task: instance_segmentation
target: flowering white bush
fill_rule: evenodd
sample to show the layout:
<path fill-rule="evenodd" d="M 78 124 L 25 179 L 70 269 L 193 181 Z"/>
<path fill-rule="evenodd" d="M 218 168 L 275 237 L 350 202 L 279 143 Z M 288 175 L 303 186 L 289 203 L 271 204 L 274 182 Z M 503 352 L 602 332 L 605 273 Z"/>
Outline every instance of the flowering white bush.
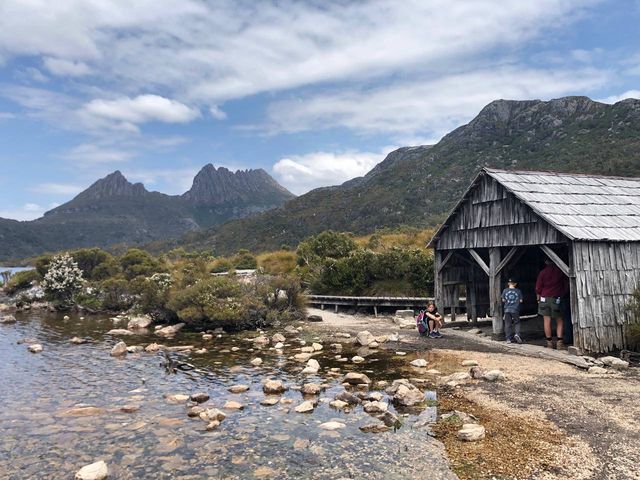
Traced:
<path fill-rule="evenodd" d="M 47 272 L 41 285 L 46 293 L 55 299 L 67 302 L 73 299 L 74 295 L 81 290 L 84 281 L 82 271 L 79 269 L 77 264 L 69 254 L 66 253 L 61 255 L 56 256 L 52 259 Z"/>
<path fill-rule="evenodd" d="M 160 293 L 165 293 L 172 286 L 173 282 L 171 275 L 167 273 L 156 273 L 147 279 L 155 283 Z"/>

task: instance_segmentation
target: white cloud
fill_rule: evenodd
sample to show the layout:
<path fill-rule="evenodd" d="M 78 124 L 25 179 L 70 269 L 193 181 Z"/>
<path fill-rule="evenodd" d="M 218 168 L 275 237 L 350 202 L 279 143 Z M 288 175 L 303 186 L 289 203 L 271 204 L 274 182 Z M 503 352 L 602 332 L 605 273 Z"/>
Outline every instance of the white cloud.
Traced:
<path fill-rule="evenodd" d="M 217 120 L 222 120 L 227 118 L 227 114 L 221 109 L 218 106 L 214 105 L 209 108 L 210 113 L 212 117 L 213 118 Z"/>
<path fill-rule="evenodd" d="M 3 120 L 13 119 L 17 117 L 16 116 L 14 113 L 10 112 L 0 112 L 0 121 Z"/>
<path fill-rule="evenodd" d="M 294 193 L 301 194 L 318 187 L 329 185 L 337 185 L 356 177 L 362 176 L 372 169 L 376 164 L 383 160 L 387 152 L 371 152 L 349 151 L 337 153 L 320 151 L 302 155 L 295 155 L 283 158 L 273 165 L 272 169 L 276 178 L 281 184 Z"/>
<path fill-rule="evenodd" d="M 598 70 L 588 69 L 577 71 L 555 71 L 535 70 L 520 66 L 505 66 L 488 70 L 473 71 L 443 76 L 432 79 L 406 81 L 370 89 L 343 89 L 329 93 L 312 94 L 300 99 L 292 99 L 273 102 L 268 109 L 268 124 L 265 128 L 269 133 L 293 132 L 344 127 L 363 133 L 394 133 L 396 137 L 418 135 L 436 138 L 469 120 L 484 106 L 495 99 L 521 99 L 548 98 L 582 92 L 601 86 L 607 81 L 607 74 Z"/>
<path fill-rule="evenodd" d="M 86 104 L 83 108 L 85 114 L 101 119 L 114 122 L 122 127 L 135 129 L 137 124 L 155 121 L 167 123 L 185 123 L 193 120 L 200 115 L 199 111 L 177 101 L 156 95 L 146 94 L 132 98 L 124 97 L 113 100 L 95 99 Z"/>
<path fill-rule="evenodd" d="M 613 104 L 625 99 L 632 98 L 636 99 L 640 99 L 640 90 L 629 90 L 617 95 L 613 95 L 597 101 L 599 101 L 604 103 Z"/>
<path fill-rule="evenodd" d="M 62 155 L 62 157 L 73 162 L 75 166 L 81 167 L 99 164 L 106 164 L 126 162 L 132 158 L 133 154 L 128 151 L 111 148 L 95 144 L 80 144 Z"/>
<path fill-rule="evenodd" d="M 86 75 L 90 73 L 90 68 L 86 63 L 82 62 L 50 57 L 46 57 L 43 62 L 46 69 L 54 75 L 63 76 L 77 77 Z"/>
<path fill-rule="evenodd" d="M 42 183 L 28 189 L 31 190 L 29 191 L 47 194 L 60 195 L 75 195 L 81 192 L 84 188 L 81 186 L 72 184 L 56 183 Z M 54 206 L 49 208 L 55 208 Z"/>
<path fill-rule="evenodd" d="M 45 209 L 39 205 L 34 203 L 27 203 L 19 207 L 11 207 L 1 210 L 0 211 L 0 218 L 5 218 L 22 221 L 32 220 L 41 217 L 45 213 Z"/>

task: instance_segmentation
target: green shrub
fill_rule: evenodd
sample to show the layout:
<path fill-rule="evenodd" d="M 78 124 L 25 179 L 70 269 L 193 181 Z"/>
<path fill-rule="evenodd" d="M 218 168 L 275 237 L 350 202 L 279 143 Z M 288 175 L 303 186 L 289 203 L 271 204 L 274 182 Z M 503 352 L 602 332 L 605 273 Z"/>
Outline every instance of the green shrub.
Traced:
<path fill-rule="evenodd" d="M 252 253 L 245 249 L 240 249 L 233 257 L 231 261 L 235 269 L 257 269 L 257 262 L 256 258 Z"/>
<path fill-rule="evenodd" d="M 116 276 L 120 271 L 120 266 L 115 258 L 109 253 L 99 248 L 89 248 L 87 249 L 81 249 L 71 252 L 71 255 L 83 273 L 83 277 L 88 280 L 103 280 L 110 277 Z"/>
<path fill-rule="evenodd" d="M 162 264 L 147 252 L 136 248 L 129 249 L 121 258 L 120 262 L 125 278 L 130 280 L 138 276 L 150 276 L 155 273 L 163 272 L 167 269 Z"/>
<path fill-rule="evenodd" d="M 120 311 L 129 309 L 134 305 L 136 298 L 132 288 L 129 282 L 123 278 L 116 277 L 108 279 L 102 282 L 99 287 L 102 304 L 102 309 L 113 311 Z"/>
<path fill-rule="evenodd" d="M 232 270 L 234 266 L 230 260 L 226 258 L 219 258 L 214 261 L 211 269 L 211 273 L 223 273 Z"/>
<path fill-rule="evenodd" d="M 310 265 L 319 264 L 328 259 L 338 259 L 346 257 L 358 247 L 352 237 L 348 234 L 330 231 L 326 231 L 311 237 L 300 243 L 297 250 L 298 265 Z"/>
<path fill-rule="evenodd" d="M 297 262 L 296 253 L 289 251 L 277 251 L 263 254 L 258 257 L 258 264 L 259 266 L 265 274 L 276 275 L 285 275 L 293 273 L 296 268 Z"/>
<path fill-rule="evenodd" d="M 40 256 L 35 259 L 34 265 L 40 277 L 43 278 L 46 274 L 49 268 L 49 265 L 53 256 L 46 254 Z"/>
<path fill-rule="evenodd" d="M 34 269 L 35 270 L 27 270 L 18 272 L 11 276 L 7 284 L 6 291 L 9 295 L 14 295 L 20 291 L 25 290 L 29 288 L 35 283 L 41 280 L 41 276 L 39 275 L 38 271 Z"/>

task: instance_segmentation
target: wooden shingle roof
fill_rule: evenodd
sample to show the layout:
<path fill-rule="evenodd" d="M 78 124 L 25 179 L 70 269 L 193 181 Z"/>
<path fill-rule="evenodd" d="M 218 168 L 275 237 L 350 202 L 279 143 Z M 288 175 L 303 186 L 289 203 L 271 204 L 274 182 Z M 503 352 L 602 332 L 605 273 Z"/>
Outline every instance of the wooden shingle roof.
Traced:
<path fill-rule="evenodd" d="M 543 219 L 570 239 L 594 241 L 640 241 L 640 178 L 630 178 L 547 172 L 523 171 L 509 171 L 485 168 L 484 172 L 496 180 Z"/>

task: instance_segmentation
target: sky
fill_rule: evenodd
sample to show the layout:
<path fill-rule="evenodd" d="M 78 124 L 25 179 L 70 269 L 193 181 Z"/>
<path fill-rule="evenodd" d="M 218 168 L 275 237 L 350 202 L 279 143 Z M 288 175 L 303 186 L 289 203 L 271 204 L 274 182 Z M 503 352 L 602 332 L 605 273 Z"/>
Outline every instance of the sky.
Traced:
<path fill-rule="evenodd" d="M 0 0 L 0 217 L 27 221 L 68 200 L 106 174 L 119 170 L 132 182 L 143 182 L 148 189 L 176 195 L 187 191 L 196 172 L 207 163 L 235 169 L 263 168 L 294 193 L 301 194 L 319 186 L 334 185 L 366 173 L 388 153 L 401 146 L 435 143 L 446 133 L 472 119 L 484 105 L 496 99 L 549 99 L 569 95 L 584 95 L 608 103 L 640 95 L 640 0 L 547 0 L 525 1 L 375 0 L 260 1 L 246 0 Z"/>

